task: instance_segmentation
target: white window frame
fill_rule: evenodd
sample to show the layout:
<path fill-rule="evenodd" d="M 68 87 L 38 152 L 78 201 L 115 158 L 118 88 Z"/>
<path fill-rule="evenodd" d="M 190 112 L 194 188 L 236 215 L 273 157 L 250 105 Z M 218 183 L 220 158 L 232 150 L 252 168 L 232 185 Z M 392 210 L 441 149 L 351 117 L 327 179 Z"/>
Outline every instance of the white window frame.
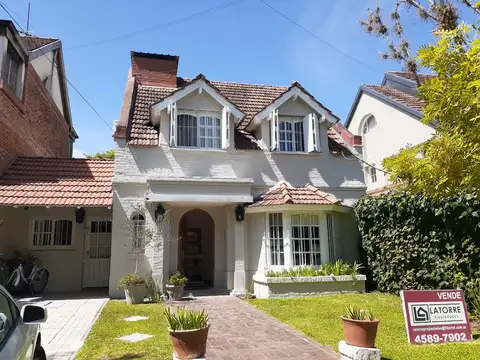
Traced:
<path fill-rule="evenodd" d="M 318 213 L 293 213 L 291 216 L 291 237 L 292 259 L 292 266 L 318 266 L 322 264 L 322 251 L 321 221 Z M 299 237 L 294 237 L 294 227 L 299 227 Z M 318 236 L 314 236 L 314 228 L 318 228 Z M 299 258 L 299 263 L 294 262 L 297 254 Z M 305 237 L 303 231 L 306 227 L 308 233 Z M 295 250 L 295 242 L 298 242 L 298 251 Z M 307 256 L 310 257 L 310 262 L 306 263 Z M 315 243 L 318 242 L 318 248 L 315 250 Z M 318 256 L 320 261 L 313 261 Z M 313 225 L 313 219 L 316 218 L 316 223 Z M 305 246 L 305 241 L 308 245 L 308 251 Z M 297 221 L 293 221 L 295 217 Z"/>
<path fill-rule="evenodd" d="M 88 248 L 89 254 L 88 258 L 94 260 L 111 259 L 111 249 L 113 233 L 113 222 L 111 217 L 92 216 L 87 218 L 88 233 L 89 239 Z M 97 242 L 96 249 L 105 248 L 107 257 L 90 257 L 92 248 L 91 244 L 92 238 L 92 234 L 96 235 Z M 110 222 L 110 233 L 107 231 L 103 232 L 97 231 L 93 233 L 91 227 L 93 222 L 97 222 L 97 227 L 100 222 Z M 100 234 L 110 234 L 110 240 L 109 244 L 102 246 L 98 246 L 98 239 Z"/>
<path fill-rule="evenodd" d="M 225 142 L 222 135 L 225 135 L 225 131 L 222 127 L 222 119 L 223 115 L 221 111 L 204 111 L 190 110 L 178 109 L 176 112 L 175 137 L 175 143 L 178 148 L 207 149 L 219 150 L 223 148 Z M 197 146 L 191 146 L 179 145 L 179 137 L 180 133 L 178 125 L 179 125 L 179 117 L 183 115 L 192 116 L 196 118 L 196 138 Z M 200 124 L 200 118 L 207 118 L 210 117 L 218 120 L 219 126 L 211 125 L 213 126 Z M 216 146 L 211 147 L 207 146 L 199 146 L 203 138 L 206 144 L 207 139 L 211 139 L 214 144 L 218 140 L 218 147 Z M 206 132 L 208 129 L 212 129 L 213 136 L 201 135 L 201 129 L 205 129 Z M 214 136 L 216 131 L 218 131 L 218 136 Z"/>
<path fill-rule="evenodd" d="M 300 117 L 290 116 L 279 116 L 278 121 L 278 151 L 286 153 L 296 153 L 294 152 L 304 153 L 307 145 L 305 142 L 306 133 L 309 129 L 305 129 L 304 123 L 304 119 Z M 301 141 L 303 149 L 297 149 L 297 143 L 296 138 L 297 134 L 295 130 L 295 124 L 299 123 L 303 124 L 302 125 Z M 291 130 L 282 130 L 281 127 L 282 123 L 289 123 L 291 127 Z M 292 150 L 287 150 L 287 143 L 292 142 Z M 291 141 L 286 141 L 287 134 L 291 134 Z M 285 134 L 285 140 L 281 140 L 282 134 Z M 285 144 L 285 149 L 282 149 L 282 143 Z"/>
<path fill-rule="evenodd" d="M 367 165 L 367 171 L 369 183 L 373 184 L 377 182 L 378 181 L 375 164 L 374 163 L 370 165 Z"/>
<path fill-rule="evenodd" d="M 74 249 L 74 246 L 76 222 L 74 218 L 70 216 L 60 217 L 45 216 L 43 217 L 32 217 L 30 220 L 29 243 L 29 249 L 36 250 L 41 250 Z M 72 221 L 71 240 L 70 245 L 53 245 L 54 238 L 55 232 L 54 234 L 55 224 L 56 221 Z M 34 245 L 35 227 L 35 221 L 52 221 L 52 228 L 50 232 L 51 236 L 51 245 Z M 41 234 L 45 233 L 42 230 L 40 233 Z"/>
<path fill-rule="evenodd" d="M 7 36 L 2 39 L 0 36 L 0 77 L 4 82 L 7 87 L 22 101 L 23 93 L 24 79 L 25 65 L 24 61 L 17 47 L 12 40 L 13 36 L 8 33 Z M 16 88 L 14 91 L 9 85 L 7 80 L 4 80 L 1 75 L 3 72 L 3 66 L 8 52 L 13 53 L 19 60 L 19 66 L 17 71 L 16 84 Z"/>
<path fill-rule="evenodd" d="M 268 212 L 265 216 L 265 234 L 264 238 L 266 265 L 266 270 L 277 271 L 294 267 L 305 266 L 303 265 L 294 265 L 293 233 L 292 222 L 294 215 L 300 215 L 317 216 L 318 218 L 320 252 L 320 264 L 314 266 L 312 260 L 310 266 L 318 267 L 317 266 L 336 259 L 331 257 L 333 252 L 329 251 L 332 245 L 328 241 L 335 241 L 337 232 L 336 227 L 330 228 L 334 233 L 329 235 L 329 228 L 327 221 L 327 212 L 323 211 L 280 211 L 276 212 Z M 272 239 L 270 231 L 270 214 L 281 214 L 282 218 L 283 234 L 283 246 L 284 262 L 282 266 L 280 263 L 272 264 L 272 256 L 276 255 L 276 259 L 280 259 L 278 252 L 272 254 L 272 241 L 282 240 L 276 238 Z M 313 253 L 313 239 L 310 237 L 310 253 Z M 334 248 L 338 245 L 333 244 Z"/>
<path fill-rule="evenodd" d="M 145 213 L 141 212 L 136 212 L 131 215 L 130 219 L 132 226 L 132 231 L 136 231 L 136 228 L 141 228 L 146 229 L 146 220 Z M 128 251 L 130 255 L 136 255 L 136 252 L 133 247 L 133 243 L 132 246 L 130 246 Z M 145 246 L 143 246 L 140 250 L 138 255 L 145 255 Z M 140 216 L 144 219 L 135 219 L 136 217 L 140 217 Z M 113 240 L 113 235 L 112 237 L 112 242 Z"/>

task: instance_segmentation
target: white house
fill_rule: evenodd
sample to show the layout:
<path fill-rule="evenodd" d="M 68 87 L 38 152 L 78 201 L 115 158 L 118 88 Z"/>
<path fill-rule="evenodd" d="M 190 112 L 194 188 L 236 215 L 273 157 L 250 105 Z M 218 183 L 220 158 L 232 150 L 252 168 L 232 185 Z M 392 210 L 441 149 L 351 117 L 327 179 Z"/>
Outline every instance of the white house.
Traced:
<path fill-rule="evenodd" d="M 192 286 L 226 289 L 237 295 L 244 294 L 250 286 L 252 276 L 273 268 L 321 264 L 337 259 L 358 260 L 359 238 L 351 205 L 366 191 L 362 167 L 352 154 L 361 155 L 359 140 L 336 122 L 340 120 L 297 82 L 288 87 L 209 81 L 203 74 L 191 79 L 177 77 L 178 56 L 131 52 L 132 64 L 129 74 L 120 119 L 115 128 L 116 153 L 113 186 L 113 224 L 110 278 L 110 295 L 116 297 L 124 295 L 116 286 L 119 278 L 133 271 L 135 262 L 126 233 L 120 225 L 126 219 L 134 217 L 139 225 L 155 229 L 158 225 L 163 229 L 159 246 L 145 249 L 140 268 L 143 275 L 151 274 L 162 286 L 170 274 L 178 270 L 186 274 Z"/>
<path fill-rule="evenodd" d="M 380 191 L 389 185 L 388 176 L 382 171 L 383 167 L 382 163 L 385 158 L 398 153 L 400 149 L 408 145 L 417 145 L 426 141 L 435 133 L 433 125 L 425 125 L 421 121 L 424 102 L 418 96 L 417 81 L 413 74 L 401 72 L 386 72 L 381 85 L 361 85 L 359 89 L 345 124 L 349 131 L 355 135 L 362 136 L 363 150 L 363 159 L 372 166 L 364 166 L 365 178 L 369 193 L 374 193 Z M 432 75 L 419 75 L 420 82 Z"/>

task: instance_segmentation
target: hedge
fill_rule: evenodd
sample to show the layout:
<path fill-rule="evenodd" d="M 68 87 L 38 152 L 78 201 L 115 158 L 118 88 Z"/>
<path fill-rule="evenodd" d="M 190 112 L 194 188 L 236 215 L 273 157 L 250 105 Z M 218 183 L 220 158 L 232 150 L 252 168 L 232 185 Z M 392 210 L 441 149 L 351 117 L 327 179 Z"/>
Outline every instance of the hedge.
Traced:
<path fill-rule="evenodd" d="M 403 191 L 396 191 L 374 197 L 366 196 L 361 198 L 355 208 L 360 232 L 369 270 L 379 290 L 384 292 L 397 293 L 403 289 L 418 289 L 461 288 L 468 291 L 474 286 L 478 286 L 480 277 L 480 202 L 474 194 L 461 194 L 457 196 L 438 200 L 419 194 L 414 194 Z"/>

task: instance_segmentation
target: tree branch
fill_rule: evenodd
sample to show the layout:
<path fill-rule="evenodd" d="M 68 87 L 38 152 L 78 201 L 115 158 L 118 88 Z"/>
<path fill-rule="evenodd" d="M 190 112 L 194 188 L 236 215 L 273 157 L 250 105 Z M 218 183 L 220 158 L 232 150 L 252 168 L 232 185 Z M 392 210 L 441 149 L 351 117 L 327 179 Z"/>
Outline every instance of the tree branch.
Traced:
<path fill-rule="evenodd" d="M 458 0 L 462 3 L 469 8 L 475 12 L 480 15 L 480 8 L 476 7 L 475 4 L 472 3 L 468 0 Z"/>
<path fill-rule="evenodd" d="M 425 18 L 429 18 L 437 22 L 441 21 L 434 15 L 434 14 L 430 12 L 416 0 L 402 0 L 402 2 L 407 4 L 408 5 L 415 7 L 419 12 L 421 17 L 423 17 L 421 14 L 424 14 Z"/>

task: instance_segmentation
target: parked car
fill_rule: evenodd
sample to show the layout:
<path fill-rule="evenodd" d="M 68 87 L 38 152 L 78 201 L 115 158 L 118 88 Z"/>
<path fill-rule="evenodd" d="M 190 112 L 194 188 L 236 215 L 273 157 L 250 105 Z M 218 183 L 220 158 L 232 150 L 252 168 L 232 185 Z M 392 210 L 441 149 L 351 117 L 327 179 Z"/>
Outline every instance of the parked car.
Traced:
<path fill-rule="evenodd" d="M 20 308 L 12 297 L 5 288 L 0 285 L 0 360 L 46 360 L 46 355 L 44 350 L 41 345 L 40 324 L 46 321 L 47 317 L 47 311 L 44 307 L 36 305 L 28 304 Z"/>

